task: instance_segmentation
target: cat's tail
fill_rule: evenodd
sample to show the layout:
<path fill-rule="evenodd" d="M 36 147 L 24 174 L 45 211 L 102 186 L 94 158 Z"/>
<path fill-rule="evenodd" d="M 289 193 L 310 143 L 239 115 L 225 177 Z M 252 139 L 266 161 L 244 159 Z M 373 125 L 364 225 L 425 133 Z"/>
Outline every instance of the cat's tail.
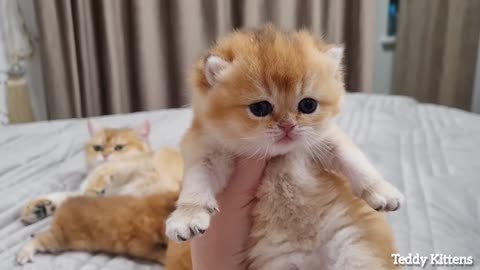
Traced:
<path fill-rule="evenodd" d="M 18 264 L 22 265 L 33 261 L 33 258 L 36 252 L 46 252 L 55 253 L 64 250 L 64 245 L 60 239 L 62 238 L 56 235 L 54 230 L 50 230 L 40 233 L 32 237 L 32 239 L 24 246 L 22 248 L 18 254 L 16 260 Z"/>

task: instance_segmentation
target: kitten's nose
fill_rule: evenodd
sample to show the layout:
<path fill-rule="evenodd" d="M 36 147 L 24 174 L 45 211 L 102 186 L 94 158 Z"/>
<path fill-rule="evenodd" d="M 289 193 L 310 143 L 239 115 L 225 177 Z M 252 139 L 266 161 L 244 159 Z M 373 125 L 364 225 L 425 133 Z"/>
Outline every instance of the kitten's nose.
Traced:
<path fill-rule="evenodd" d="M 285 132 L 287 133 L 294 129 L 296 126 L 293 122 L 289 121 L 283 121 L 278 124 L 279 128 L 280 128 Z"/>
<path fill-rule="evenodd" d="M 109 155 L 107 154 L 102 154 L 103 158 L 106 160 L 108 160 Z"/>

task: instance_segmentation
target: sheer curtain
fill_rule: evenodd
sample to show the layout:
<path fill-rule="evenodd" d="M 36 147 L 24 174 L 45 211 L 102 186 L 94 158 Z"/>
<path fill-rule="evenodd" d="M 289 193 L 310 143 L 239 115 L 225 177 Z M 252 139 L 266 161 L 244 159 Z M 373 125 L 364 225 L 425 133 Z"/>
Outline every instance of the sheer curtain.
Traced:
<path fill-rule="evenodd" d="M 447 105 L 469 110 L 471 109 L 478 46 L 480 30 L 480 0 L 458 0 L 454 1 L 436 0 L 401 0 L 398 20 L 399 30 L 397 35 L 393 85 L 394 93 L 414 97 L 420 101 Z"/>

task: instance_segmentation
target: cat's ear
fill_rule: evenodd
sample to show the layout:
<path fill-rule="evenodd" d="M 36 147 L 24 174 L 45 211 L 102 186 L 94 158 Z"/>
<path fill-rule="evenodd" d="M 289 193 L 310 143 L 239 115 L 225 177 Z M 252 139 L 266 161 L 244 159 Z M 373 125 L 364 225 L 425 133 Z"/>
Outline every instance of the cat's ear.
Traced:
<path fill-rule="evenodd" d="M 144 120 L 142 123 L 134 128 L 135 132 L 143 139 L 147 141 L 150 134 L 151 126 L 151 124 L 149 120 Z"/>
<path fill-rule="evenodd" d="M 210 86 L 212 86 L 217 83 L 219 79 L 223 76 L 228 67 L 231 64 L 220 57 L 215 55 L 209 55 L 205 60 L 205 66 L 204 70 L 205 76 Z"/>
<path fill-rule="evenodd" d="M 326 50 L 325 54 L 331 59 L 334 65 L 334 68 L 336 74 L 341 68 L 342 62 L 344 54 L 344 47 L 342 46 L 334 45 L 332 46 Z"/>
<path fill-rule="evenodd" d="M 103 128 L 100 124 L 96 122 L 89 119 L 87 121 L 87 126 L 90 136 L 93 136 L 102 130 Z"/>

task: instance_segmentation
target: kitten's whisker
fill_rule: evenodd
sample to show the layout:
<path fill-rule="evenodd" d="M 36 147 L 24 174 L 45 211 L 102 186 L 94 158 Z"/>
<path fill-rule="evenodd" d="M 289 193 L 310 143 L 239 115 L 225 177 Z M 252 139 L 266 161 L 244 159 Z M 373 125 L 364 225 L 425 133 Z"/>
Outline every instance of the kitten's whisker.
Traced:
<path fill-rule="evenodd" d="M 257 148 L 257 150 L 251 155 L 246 158 L 251 158 L 255 156 L 256 156 L 256 155 L 261 148 Z"/>
<path fill-rule="evenodd" d="M 313 159 L 321 164 L 322 167 L 325 167 L 323 160 L 321 155 L 319 155 L 315 152 L 314 151 L 314 144 L 310 141 L 308 137 L 307 137 L 306 141 L 305 141 L 307 145 L 307 149 Z"/>
<path fill-rule="evenodd" d="M 261 158 L 267 158 L 268 152 L 268 151 L 270 147 L 273 143 L 272 142 L 268 144 L 266 149 L 265 152 L 264 156 Z"/>
<path fill-rule="evenodd" d="M 310 136 L 305 136 L 306 140 L 305 140 L 308 147 L 308 150 L 314 159 L 318 161 L 322 166 L 322 167 L 327 168 L 331 167 L 330 153 L 326 147 L 325 146 L 323 142 L 315 140 Z"/>

